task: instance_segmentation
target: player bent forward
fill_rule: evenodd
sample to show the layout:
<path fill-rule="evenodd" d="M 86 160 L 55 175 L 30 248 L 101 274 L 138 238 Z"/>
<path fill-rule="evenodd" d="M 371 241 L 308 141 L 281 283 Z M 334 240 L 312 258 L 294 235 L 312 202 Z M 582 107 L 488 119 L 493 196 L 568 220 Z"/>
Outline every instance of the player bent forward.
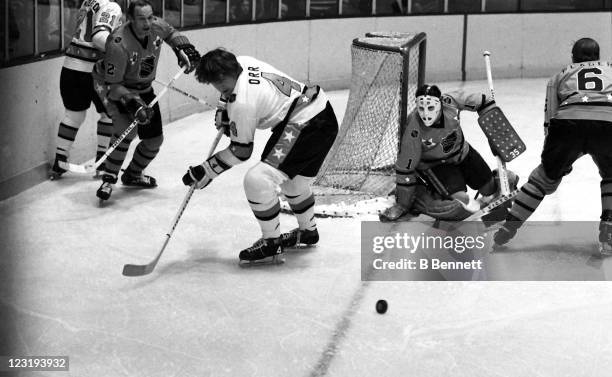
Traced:
<path fill-rule="evenodd" d="M 584 154 L 589 154 L 598 168 L 601 178 L 601 193 L 602 211 L 599 232 L 600 252 L 612 255 L 612 62 L 600 61 L 598 42 L 590 38 L 582 38 L 575 42 L 572 49 L 572 63 L 550 79 L 547 85 L 545 108 L 545 139 L 540 164 L 531 173 L 527 183 L 522 186 L 506 218 L 506 223 L 494 234 L 494 240 L 497 245 L 506 244 L 514 237 L 518 229 L 537 208 L 545 196 L 555 192 L 563 177 L 571 172 L 573 163 Z"/>
<path fill-rule="evenodd" d="M 130 143 L 137 134 L 141 140 L 135 150 L 131 161 L 120 179 L 124 185 L 146 188 L 157 187 L 155 178 L 142 174 L 144 170 L 159 152 L 163 139 L 161 114 L 158 103 L 151 107 L 147 105 L 156 97 L 151 85 L 154 80 L 163 42 L 168 43 L 174 50 L 179 60 L 179 65 L 185 68 L 187 73 L 192 71 L 199 60 L 200 55 L 188 39 L 163 20 L 154 16 L 151 4 L 146 0 L 132 0 L 129 5 L 127 15 L 128 22 L 115 30 L 107 40 L 105 58 L 97 63 L 94 69 L 94 76 L 96 89 L 105 103 L 114 122 L 114 132 L 111 144 L 128 128 L 133 121 L 138 121 L 138 126 L 124 138 L 117 148 L 112 151 L 105 163 L 105 170 L 102 176 L 103 182 L 95 195 L 102 200 L 108 200 L 112 192 L 112 185 L 116 183 L 119 171 L 126 157 Z"/>
<path fill-rule="evenodd" d="M 266 63 L 252 57 L 235 55 L 223 49 L 214 49 L 203 56 L 196 70 L 196 77 L 199 82 L 212 84 L 221 94 L 221 100 L 228 100 L 226 110 L 218 110 L 217 127 L 224 127 L 231 140 L 229 147 L 215 154 L 200 165 L 190 167 L 183 177 L 183 183 L 200 189 L 207 186 L 216 176 L 251 157 L 255 130 L 272 128 L 272 134 L 266 144 L 260 160 L 244 176 L 244 189 L 249 204 L 261 228 L 262 238 L 239 253 L 240 261 L 278 261 L 285 248 L 299 244 L 316 244 L 319 239 L 314 216 L 315 201 L 310 186 L 334 141 L 338 131 L 337 120 L 325 93 L 319 86 L 306 86 Z M 280 206 L 277 190 L 279 186 L 295 214 L 299 227 L 281 236 L 279 220 Z"/>
<path fill-rule="evenodd" d="M 456 91 L 443 94 L 436 85 L 424 85 L 416 91 L 416 109 L 409 116 L 402 132 L 400 148 L 395 166 L 396 170 L 396 204 L 384 211 L 380 216 L 381 221 L 396 221 L 403 216 L 421 213 L 443 220 L 462 220 L 494 198 L 500 190 L 497 178 L 478 152 L 465 140 L 459 121 L 459 114 L 461 110 L 477 111 L 480 115 L 495 105 L 495 101 L 488 95 L 481 93 L 468 94 L 461 91 Z M 485 223 L 503 220 L 506 209 L 500 208 L 501 214 L 494 212 L 484 219 Z M 471 203 L 467 191 L 467 186 L 479 192 L 482 196 L 479 201 Z M 513 173 L 508 171 L 510 184 L 515 187 L 519 178 Z"/>

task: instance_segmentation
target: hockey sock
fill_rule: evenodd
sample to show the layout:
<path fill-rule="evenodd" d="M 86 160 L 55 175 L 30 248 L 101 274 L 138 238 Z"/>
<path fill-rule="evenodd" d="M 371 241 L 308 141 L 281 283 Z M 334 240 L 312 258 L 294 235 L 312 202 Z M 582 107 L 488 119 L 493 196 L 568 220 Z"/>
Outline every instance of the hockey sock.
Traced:
<path fill-rule="evenodd" d="M 78 131 L 78 127 L 73 127 L 61 122 L 58 129 L 56 153 L 68 157 L 69 155 L 69 151 L 76 137 Z"/>
<path fill-rule="evenodd" d="M 316 229 L 315 212 L 315 198 L 309 188 L 308 191 L 302 194 L 295 196 L 284 194 L 298 222 L 299 229 L 306 230 L 312 230 Z"/>
<path fill-rule="evenodd" d="M 538 184 L 531 180 L 529 180 L 526 184 L 522 186 L 514 201 L 509 213 L 508 217 L 513 216 L 513 221 L 517 220 L 523 222 L 529 218 L 534 211 L 535 211 L 546 195 L 544 190 Z"/>
<path fill-rule="evenodd" d="M 250 206 L 261 228 L 263 238 L 276 238 L 280 237 L 280 221 L 279 217 L 280 211 L 280 203 L 277 197 L 270 202 L 266 203 L 260 203 L 250 200 L 248 200 Z"/>
<path fill-rule="evenodd" d="M 601 194 L 602 210 L 612 210 L 612 178 L 606 178 L 602 180 L 600 186 L 601 190 Z"/>
<path fill-rule="evenodd" d="M 115 175 L 119 172 L 127 154 L 129 146 L 133 139 L 128 136 L 122 140 L 120 144 L 114 149 L 108 157 L 105 162 L 106 171 Z M 116 140 L 117 135 L 114 135 L 110 142 L 113 142 Z"/>
<path fill-rule="evenodd" d="M 109 121 L 100 119 L 97 124 L 97 156 L 105 153 L 108 148 L 109 144 L 113 131 L 113 125 L 112 121 Z"/>
<path fill-rule="evenodd" d="M 139 142 L 135 150 L 131 161 L 126 171 L 133 175 L 140 175 L 143 171 L 157 155 L 160 149 L 163 138 L 161 135 L 150 139 L 144 139 Z"/>

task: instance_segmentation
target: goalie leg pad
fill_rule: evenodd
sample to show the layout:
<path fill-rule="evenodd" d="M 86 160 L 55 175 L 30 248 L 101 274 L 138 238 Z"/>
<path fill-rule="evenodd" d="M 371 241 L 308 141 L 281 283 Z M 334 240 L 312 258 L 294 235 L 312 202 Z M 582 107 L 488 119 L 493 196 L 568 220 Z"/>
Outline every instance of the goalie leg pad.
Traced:
<path fill-rule="evenodd" d="M 462 220 L 468 217 L 471 213 L 461 202 L 457 200 L 436 198 L 428 191 L 424 189 L 419 189 L 417 192 L 414 204 L 414 208 L 418 211 L 439 220 L 448 220 L 455 221 Z"/>
<path fill-rule="evenodd" d="M 280 206 L 276 189 L 281 184 L 288 179 L 287 175 L 275 168 L 263 162 L 258 162 L 245 175 L 243 184 L 246 196 L 250 206 L 261 227 L 263 238 L 276 238 L 280 237 L 280 222 L 279 220 Z"/>

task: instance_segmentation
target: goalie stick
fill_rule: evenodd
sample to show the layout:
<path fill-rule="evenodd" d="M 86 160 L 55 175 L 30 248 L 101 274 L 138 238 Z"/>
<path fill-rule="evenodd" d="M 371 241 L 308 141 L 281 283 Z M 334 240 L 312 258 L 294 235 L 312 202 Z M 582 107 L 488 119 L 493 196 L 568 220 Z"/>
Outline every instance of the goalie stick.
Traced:
<path fill-rule="evenodd" d="M 487 205 L 481 209 L 475 212 L 471 215 L 462 221 L 473 221 L 481 219 L 484 216 L 492 212 L 496 208 L 505 203 L 509 200 L 512 200 L 518 193 L 520 189 L 515 189 L 507 194 L 503 194 L 499 197 L 493 200 Z"/>
<path fill-rule="evenodd" d="M 506 166 L 506 162 L 515 158 L 525 151 L 526 147 L 499 107 L 495 107 L 480 116 L 478 122 L 485 133 L 490 144 L 496 148 L 493 151 L 497 160 L 500 188 L 502 196 L 510 194 L 510 188 Z M 493 84 L 489 51 L 484 51 L 483 54 L 485 60 L 485 64 L 487 79 L 492 99 L 495 100 L 495 93 Z"/>
<path fill-rule="evenodd" d="M 99 160 L 92 164 L 85 163 L 81 165 L 58 161 L 58 165 L 65 170 L 77 173 L 93 173 L 108 157 L 120 144 L 127 135 L 138 125 L 138 121 L 134 120 L 117 138 L 113 144 L 109 147 L 105 153 Z M 168 90 L 170 85 L 186 72 L 181 68 L 170 81 L 148 105 L 150 107 L 154 106 L 165 94 Z"/>
<path fill-rule="evenodd" d="M 166 234 L 166 238 L 161 249 L 153 260 L 147 264 L 143 265 L 128 264 L 124 265 L 122 275 L 131 277 L 147 275 L 153 271 L 170 240 L 171 237 L 183 213 L 195 190 L 195 183 L 190 186 L 190 188 L 185 196 L 181 205 L 171 224 L 170 230 Z M 217 134 L 211 146 L 210 150 L 206 159 L 212 156 L 223 134 L 223 129 L 220 129 Z"/>

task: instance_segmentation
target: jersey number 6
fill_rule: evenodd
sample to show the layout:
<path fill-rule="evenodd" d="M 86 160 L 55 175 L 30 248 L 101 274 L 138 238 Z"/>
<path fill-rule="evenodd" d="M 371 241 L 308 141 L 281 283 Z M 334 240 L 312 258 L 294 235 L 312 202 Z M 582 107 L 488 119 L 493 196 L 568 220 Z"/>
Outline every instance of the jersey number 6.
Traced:
<path fill-rule="evenodd" d="M 599 75 L 603 72 L 598 68 L 586 68 L 577 72 L 578 90 L 586 90 L 601 91 L 603 88 L 603 83 L 601 79 L 596 75 Z M 590 73 L 594 76 L 585 76 Z"/>

